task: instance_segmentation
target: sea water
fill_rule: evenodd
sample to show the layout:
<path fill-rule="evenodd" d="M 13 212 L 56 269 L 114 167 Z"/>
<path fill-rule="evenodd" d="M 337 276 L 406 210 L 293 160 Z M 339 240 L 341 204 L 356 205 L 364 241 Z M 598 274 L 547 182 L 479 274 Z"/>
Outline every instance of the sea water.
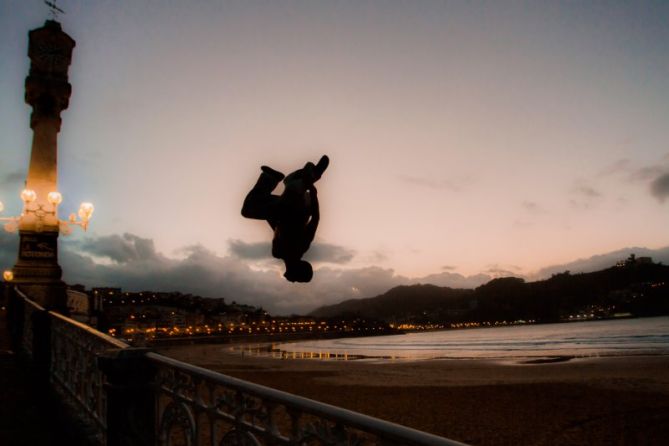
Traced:
<path fill-rule="evenodd" d="M 450 330 L 381 336 L 316 340 L 272 345 L 275 357 L 292 358 L 346 359 L 383 358 L 414 360 L 446 358 L 497 359 L 562 357 L 588 357 L 632 355 L 669 355 L 669 317 L 643 318 L 548 324 Z"/>

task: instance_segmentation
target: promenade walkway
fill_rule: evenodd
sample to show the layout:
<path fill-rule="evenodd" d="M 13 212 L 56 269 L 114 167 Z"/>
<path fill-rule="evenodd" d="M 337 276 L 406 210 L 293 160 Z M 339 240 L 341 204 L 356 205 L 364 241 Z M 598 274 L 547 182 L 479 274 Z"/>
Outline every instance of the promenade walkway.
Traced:
<path fill-rule="evenodd" d="M 75 427 L 71 421 L 65 417 L 63 409 L 59 402 L 51 396 L 47 383 L 41 382 L 19 356 L 12 352 L 7 327 L 7 312 L 5 307 L 0 307 L 0 445 L 13 446 L 56 445 L 81 445 L 85 443 L 75 431 Z"/>

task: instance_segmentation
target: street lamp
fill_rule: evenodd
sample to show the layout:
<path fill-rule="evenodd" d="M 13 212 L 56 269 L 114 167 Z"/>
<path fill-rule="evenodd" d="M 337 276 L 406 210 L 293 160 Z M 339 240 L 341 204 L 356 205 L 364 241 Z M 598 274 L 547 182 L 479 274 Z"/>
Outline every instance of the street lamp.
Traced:
<path fill-rule="evenodd" d="M 68 221 L 58 219 L 57 212 L 58 205 L 62 202 L 63 198 L 60 192 L 56 191 L 49 192 L 47 196 L 47 200 L 50 205 L 44 204 L 36 204 L 37 196 L 36 192 L 30 189 L 25 189 L 21 192 L 20 196 L 24 204 L 22 214 L 18 217 L 0 217 L 0 221 L 8 222 L 3 227 L 8 232 L 16 232 L 22 219 L 29 218 L 33 219 L 36 232 L 43 232 L 45 224 L 57 224 L 59 232 L 66 236 L 72 232 L 70 225 L 74 225 L 81 226 L 85 232 L 94 210 L 94 206 L 87 202 L 81 203 L 78 213 L 79 220 L 76 214 L 71 214 Z M 0 201 L 0 212 L 4 211 L 4 205 Z"/>

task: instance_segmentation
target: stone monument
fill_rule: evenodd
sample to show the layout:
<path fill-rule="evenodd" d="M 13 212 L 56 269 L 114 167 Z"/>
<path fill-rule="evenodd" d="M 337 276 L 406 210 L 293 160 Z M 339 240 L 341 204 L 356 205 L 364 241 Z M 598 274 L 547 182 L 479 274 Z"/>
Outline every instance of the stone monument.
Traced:
<path fill-rule="evenodd" d="M 31 61 L 29 74 L 25 81 L 25 100 L 32 108 L 30 123 L 33 134 L 30 162 L 26 180 L 26 187 L 21 196 L 25 204 L 18 225 L 20 240 L 17 264 L 13 267 L 14 283 L 32 299 L 46 308 L 67 311 L 65 284 L 61 281 L 62 271 L 58 263 L 58 249 L 57 242 L 61 223 L 58 218 L 57 207 L 62 199 L 57 187 L 57 137 L 61 127 L 61 112 L 68 107 L 72 89 L 68 79 L 68 68 L 70 64 L 75 41 L 62 30 L 60 23 L 54 20 L 47 20 L 43 26 L 29 32 L 29 44 L 28 55 Z"/>

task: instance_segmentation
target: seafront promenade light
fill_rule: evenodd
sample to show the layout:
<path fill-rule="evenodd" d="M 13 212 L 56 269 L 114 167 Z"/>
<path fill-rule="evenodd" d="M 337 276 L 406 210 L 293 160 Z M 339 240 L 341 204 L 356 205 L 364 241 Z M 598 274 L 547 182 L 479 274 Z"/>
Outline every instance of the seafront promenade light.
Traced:
<path fill-rule="evenodd" d="M 10 270 L 5 270 L 3 273 L 3 278 L 6 282 L 10 282 L 13 281 L 14 277 L 14 275 L 12 271 Z"/>
<path fill-rule="evenodd" d="M 80 225 L 85 232 L 94 211 L 94 206 L 88 202 L 81 203 L 78 213 L 79 219 L 77 219 L 77 214 L 71 214 L 68 221 L 58 219 L 57 209 L 63 200 L 62 194 L 57 191 L 52 191 L 47 194 L 47 201 L 50 205 L 37 203 L 38 195 L 34 190 L 28 189 L 23 189 L 20 194 L 21 199 L 24 203 L 21 215 L 17 217 L 1 217 L 0 221 L 8 222 L 3 227 L 8 232 L 15 232 L 18 228 L 23 219 L 31 218 L 36 232 L 43 232 L 45 225 L 58 226 L 58 231 L 63 234 L 66 235 L 71 233 L 70 225 Z M 4 211 L 4 204 L 0 201 L 0 212 Z"/>

